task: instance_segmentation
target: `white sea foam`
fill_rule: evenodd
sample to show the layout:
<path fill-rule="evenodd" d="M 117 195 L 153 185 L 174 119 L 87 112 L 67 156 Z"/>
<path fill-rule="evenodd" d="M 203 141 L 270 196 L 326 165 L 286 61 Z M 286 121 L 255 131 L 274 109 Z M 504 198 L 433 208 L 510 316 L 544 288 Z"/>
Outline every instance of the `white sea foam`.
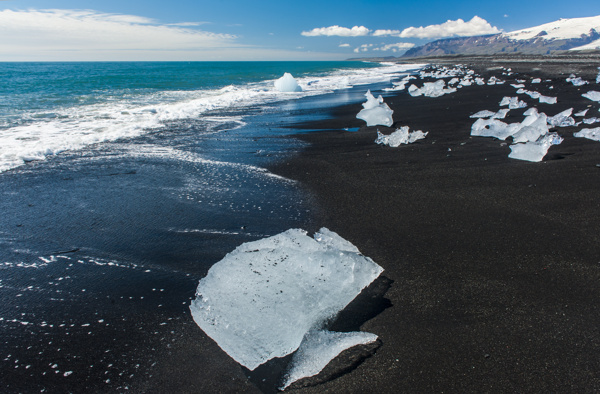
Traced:
<path fill-rule="evenodd" d="M 419 69 L 423 65 L 401 65 L 386 62 L 382 67 L 336 71 L 324 76 L 295 78 L 304 91 L 293 95 L 276 91 L 273 87 L 274 80 L 265 81 L 237 86 L 229 86 L 214 90 L 182 91 L 170 91 L 122 98 L 95 104 L 56 109 L 52 112 L 31 112 L 24 115 L 21 124 L 11 124 L 0 118 L 0 172 L 20 166 L 29 161 L 40 160 L 67 150 L 76 150 L 92 144 L 126 138 L 132 138 L 163 128 L 166 123 L 186 119 L 199 119 L 218 123 L 216 117 L 206 118 L 207 111 L 229 108 L 239 108 L 307 96 L 329 93 L 335 90 L 351 86 L 385 82 Z M 241 123 L 233 123 L 231 127 L 240 127 Z"/>

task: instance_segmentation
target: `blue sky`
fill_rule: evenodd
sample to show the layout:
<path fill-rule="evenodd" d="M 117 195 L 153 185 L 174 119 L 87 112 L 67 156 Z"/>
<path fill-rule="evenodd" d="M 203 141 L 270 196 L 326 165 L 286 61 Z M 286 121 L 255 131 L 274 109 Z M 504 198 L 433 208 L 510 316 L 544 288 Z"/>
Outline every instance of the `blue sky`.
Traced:
<path fill-rule="evenodd" d="M 101 1 L 73 0 L 0 0 L 0 61 L 29 60 L 333 60 L 351 57 L 399 55 L 409 47 L 452 35 L 473 35 L 515 30 L 538 25 L 559 19 L 600 15 L 600 0 L 572 0 L 568 2 L 551 0 L 456 1 L 326 0 L 281 1 L 215 0 L 210 1 L 106 0 Z"/>

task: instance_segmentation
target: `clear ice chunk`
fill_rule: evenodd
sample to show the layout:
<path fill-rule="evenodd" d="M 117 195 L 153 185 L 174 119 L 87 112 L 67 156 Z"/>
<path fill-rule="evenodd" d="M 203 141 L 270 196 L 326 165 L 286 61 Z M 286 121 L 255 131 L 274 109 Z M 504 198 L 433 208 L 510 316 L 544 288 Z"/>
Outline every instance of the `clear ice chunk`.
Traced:
<path fill-rule="evenodd" d="M 283 385 L 279 388 L 283 390 L 296 381 L 303 378 L 317 375 L 328 363 L 345 350 L 360 344 L 369 344 L 377 341 L 377 335 L 365 332 L 334 332 L 323 330 L 321 331 L 311 331 L 305 336 L 298 350 L 293 357 L 289 368 L 285 375 Z"/>
<path fill-rule="evenodd" d="M 504 106 L 508 105 L 509 109 L 514 109 L 523 108 L 527 107 L 527 104 L 523 101 L 518 99 L 520 98 L 517 97 L 503 97 L 499 105 Z"/>
<path fill-rule="evenodd" d="M 578 132 L 574 133 L 574 137 L 583 138 L 585 138 L 596 141 L 600 141 L 600 127 L 596 127 L 598 128 L 587 129 L 583 129 Z"/>
<path fill-rule="evenodd" d="M 285 356 L 297 350 L 307 332 L 320 328 L 347 305 L 384 270 L 372 260 L 360 254 L 355 246 L 330 230 L 323 228 L 311 239 L 304 230 L 292 229 L 271 237 L 243 244 L 212 266 L 207 275 L 199 283 L 195 297 L 190 306 L 191 314 L 197 325 L 237 362 L 251 370 L 273 358 Z"/>
<path fill-rule="evenodd" d="M 393 120 L 392 116 L 393 112 L 386 103 L 385 104 L 381 95 L 376 99 L 369 90 L 365 95 L 367 97 L 367 101 L 363 105 L 363 109 L 357 114 L 356 118 L 363 120 L 367 123 L 367 126 L 381 125 L 389 127 L 393 124 Z"/>
<path fill-rule="evenodd" d="M 413 143 L 418 140 L 423 139 L 427 136 L 428 132 L 424 132 L 420 130 L 410 132 L 408 126 L 403 126 L 389 135 L 385 135 L 378 131 L 378 136 L 375 142 L 379 144 L 387 145 L 391 147 L 397 147 L 403 144 L 409 144 Z"/>
<path fill-rule="evenodd" d="M 455 88 L 445 88 L 445 81 L 441 79 L 434 82 L 425 82 L 421 88 L 419 88 L 415 85 L 411 85 L 408 89 L 409 94 L 414 97 L 420 96 L 422 95 L 428 97 L 439 97 L 445 94 L 456 92 L 458 90 Z"/>
<path fill-rule="evenodd" d="M 275 89 L 280 92 L 301 92 L 302 88 L 298 84 L 292 74 L 286 72 L 281 78 L 277 79 L 274 83 Z"/>
<path fill-rule="evenodd" d="M 554 116 L 548 117 L 547 121 L 549 125 L 556 127 L 565 127 L 574 126 L 576 123 L 574 119 L 571 116 L 573 108 L 568 109 Z"/>
<path fill-rule="evenodd" d="M 574 86 L 582 86 L 589 83 L 589 82 L 584 80 L 580 77 L 576 77 L 576 75 L 575 74 L 571 74 L 566 80 L 567 82 L 571 82 Z"/>
<path fill-rule="evenodd" d="M 582 96 L 589 99 L 590 100 L 600 102 L 600 92 L 596 91 L 590 91 L 588 92 L 582 95 Z"/>
<path fill-rule="evenodd" d="M 534 162 L 540 162 L 547 153 L 551 145 L 559 145 L 564 139 L 556 133 L 551 133 L 539 138 L 536 142 L 519 143 L 510 146 L 511 152 L 508 157 L 510 158 Z"/>

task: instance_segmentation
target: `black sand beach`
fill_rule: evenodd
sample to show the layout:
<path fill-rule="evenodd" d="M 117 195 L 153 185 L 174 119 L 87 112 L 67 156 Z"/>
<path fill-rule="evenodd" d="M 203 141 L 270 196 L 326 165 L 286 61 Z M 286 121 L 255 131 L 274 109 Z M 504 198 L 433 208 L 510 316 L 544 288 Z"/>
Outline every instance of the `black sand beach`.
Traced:
<path fill-rule="evenodd" d="M 471 114 L 484 109 L 496 111 L 503 96 L 515 96 L 514 80 L 540 77 L 544 81 L 534 89 L 543 94 L 558 97 L 557 105 L 541 104 L 521 94 L 523 100 L 550 116 L 571 107 L 577 112 L 589 107 L 589 116 L 598 116 L 598 104 L 580 96 L 598 85 L 576 87 L 564 80 L 572 73 L 594 80 L 599 64 L 538 61 L 505 63 L 489 61 L 467 62 L 462 62 L 486 78 L 494 74 L 508 82 L 502 85 L 467 87 L 439 98 L 411 97 L 405 91 L 383 97 L 394 111 L 394 127 L 367 127 L 355 117 L 361 108 L 360 103 L 334 109 L 329 120 L 297 125 L 301 129 L 314 131 L 299 136 L 311 145 L 300 154 L 273 167 L 272 171 L 299 181 L 315 195 L 321 210 L 314 229 L 323 225 L 345 237 L 385 269 L 384 276 L 394 281 L 385 296 L 393 305 L 363 325 L 362 329 L 379 335 L 383 345 L 354 371 L 320 385 L 296 390 L 305 393 L 480 392 L 594 392 L 600 390 L 600 199 L 600 143 L 571 136 L 583 126 L 556 129 L 566 140 L 560 145 L 551 147 L 543 162 L 533 163 L 510 159 L 507 144 L 493 138 L 470 137 Z M 374 144 L 377 129 L 386 134 L 405 124 L 412 130 L 430 131 L 427 139 L 395 148 Z M 505 122 L 522 122 L 524 109 L 511 111 Z M 501 67 L 510 67 L 515 74 L 503 77 Z M 357 133 L 342 130 L 359 126 Z"/>

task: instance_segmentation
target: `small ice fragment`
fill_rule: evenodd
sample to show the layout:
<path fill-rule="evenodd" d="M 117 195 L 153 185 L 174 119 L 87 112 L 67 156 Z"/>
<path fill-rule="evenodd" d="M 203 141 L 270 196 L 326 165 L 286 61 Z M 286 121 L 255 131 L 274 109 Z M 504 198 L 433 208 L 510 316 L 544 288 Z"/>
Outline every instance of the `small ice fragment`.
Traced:
<path fill-rule="evenodd" d="M 585 116 L 589 109 L 586 109 L 584 110 L 574 114 L 574 116 L 582 117 Z"/>
<path fill-rule="evenodd" d="M 304 230 L 292 229 L 271 237 L 243 244 L 210 268 L 206 277 L 200 280 L 195 297 L 190 306 L 192 317 L 199 327 L 236 361 L 251 370 L 275 357 L 282 357 L 296 351 L 307 333 L 333 317 L 349 303 L 384 270 L 372 260 L 358 253 L 356 247 L 328 229 L 324 228 L 311 239 Z"/>
<path fill-rule="evenodd" d="M 398 129 L 388 136 L 383 134 L 378 131 L 378 138 L 374 141 L 378 144 L 382 144 L 387 145 L 391 147 L 397 147 L 402 144 L 409 144 L 413 143 L 418 140 L 425 138 L 428 132 L 423 132 L 419 130 L 413 132 L 409 132 L 409 126 L 403 126 Z"/>
<path fill-rule="evenodd" d="M 416 97 L 422 95 L 428 97 L 439 97 L 445 94 L 456 92 L 458 90 L 455 88 L 445 88 L 445 80 L 440 79 L 435 82 L 425 82 L 422 88 L 412 85 L 408 88 L 408 92 L 411 96 Z"/>
<path fill-rule="evenodd" d="M 536 84 L 541 83 L 541 79 L 540 78 L 536 78 L 531 81 L 532 84 Z"/>
<path fill-rule="evenodd" d="M 574 126 L 576 122 L 571 116 L 573 108 L 571 108 L 561 112 L 558 114 L 547 119 L 548 124 L 555 127 L 563 127 Z"/>
<path fill-rule="evenodd" d="M 519 123 L 510 124 L 510 125 L 496 119 L 485 119 L 479 118 L 472 126 L 471 136 L 493 137 L 502 140 L 504 140 L 519 130 L 521 126 Z"/>
<path fill-rule="evenodd" d="M 583 129 L 578 132 L 574 133 L 574 137 L 583 138 L 585 138 L 596 141 L 600 141 L 600 127 L 596 127 L 598 128 L 587 129 Z"/>
<path fill-rule="evenodd" d="M 511 84 L 511 86 L 517 89 L 523 88 L 526 86 L 523 84 Z"/>
<path fill-rule="evenodd" d="M 470 116 L 470 118 L 489 118 L 496 114 L 497 113 L 487 110 L 482 110 Z"/>
<path fill-rule="evenodd" d="M 582 96 L 591 100 L 600 102 L 600 92 L 596 91 L 590 91 L 588 92 L 582 95 Z"/>
<path fill-rule="evenodd" d="M 600 122 L 600 118 L 594 117 L 590 118 L 583 119 L 583 123 L 586 124 L 591 124 L 595 123 Z"/>
<path fill-rule="evenodd" d="M 388 127 L 392 126 L 393 122 L 392 116 L 393 112 L 386 103 L 384 103 L 383 99 L 380 95 L 376 100 L 369 90 L 365 95 L 367 97 L 367 101 L 363 105 L 363 109 L 357 114 L 356 118 L 363 120 L 367 123 L 367 126 L 383 125 Z"/>
<path fill-rule="evenodd" d="M 551 133 L 542 137 L 538 140 L 534 142 L 521 143 L 515 144 L 510 146 L 511 152 L 508 157 L 510 158 L 534 162 L 540 162 L 547 153 L 551 145 L 559 145 L 564 140 L 556 133 Z"/>
<path fill-rule="evenodd" d="M 275 89 L 281 92 L 301 92 L 303 89 L 299 86 L 297 82 L 291 74 L 286 72 L 281 78 L 277 79 L 274 83 Z"/>
<path fill-rule="evenodd" d="M 555 104 L 557 103 L 557 97 L 552 97 L 540 95 L 539 100 L 540 103 Z"/>
<path fill-rule="evenodd" d="M 589 83 L 589 82 L 584 80 L 580 77 L 576 77 L 576 75 L 575 74 L 571 74 L 566 80 L 567 82 L 571 82 L 574 86 L 582 86 Z"/>
<path fill-rule="evenodd" d="M 596 79 L 596 83 L 599 84 L 600 84 L 600 67 L 598 67 L 599 72 Z"/>
<path fill-rule="evenodd" d="M 523 101 L 518 99 L 518 97 L 503 97 L 499 105 L 502 106 L 508 105 L 509 109 L 514 109 L 523 108 L 527 107 L 527 104 Z"/>
<path fill-rule="evenodd" d="M 361 344 L 369 344 L 377 341 L 377 335 L 364 332 L 342 332 L 320 331 L 310 331 L 304 338 L 298 350 L 293 357 L 289 368 L 285 375 L 284 382 L 280 389 L 284 389 L 294 382 L 300 379 L 316 375 L 332 360 L 345 350 Z"/>

